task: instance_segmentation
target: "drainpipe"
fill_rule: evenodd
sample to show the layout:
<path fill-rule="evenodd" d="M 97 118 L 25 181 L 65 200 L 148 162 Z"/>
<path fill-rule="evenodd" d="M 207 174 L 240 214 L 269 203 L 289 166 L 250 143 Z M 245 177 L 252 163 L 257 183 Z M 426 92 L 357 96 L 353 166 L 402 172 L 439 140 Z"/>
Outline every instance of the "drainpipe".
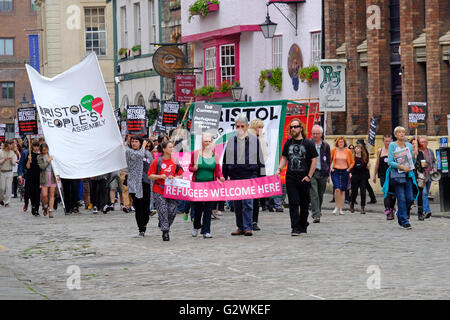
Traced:
<path fill-rule="evenodd" d="M 116 9 L 116 1 L 118 0 L 113 0 L 112 7 L 113 5 L 113 35 L 114 41 L 113 39 L 114 46 L 113 44 L 114 52 L 114 91 L 115 95 L 114 108 L 112 109 L 116 110 L 119 106 L 119 94 L 118 85 L 115 80 L 117 76 L 118 56 L 117 32 L 117 28 Z"/>

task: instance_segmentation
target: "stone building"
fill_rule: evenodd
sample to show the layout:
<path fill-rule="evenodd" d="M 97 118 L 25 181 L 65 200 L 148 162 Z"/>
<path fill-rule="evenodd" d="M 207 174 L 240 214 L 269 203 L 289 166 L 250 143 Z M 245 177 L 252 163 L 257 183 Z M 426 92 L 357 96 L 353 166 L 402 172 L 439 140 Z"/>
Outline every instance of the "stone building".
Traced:
<path fill-rule="evenodd" d="M 324 0 L 324 59 L 347 58 L 346 78 L 347 112 L 331 112 L 327 119 L 327 132 L 334 134 L 357 135 L 367 134 L 371 116 L 380 118 L 378 134 L 391 133 L 395 126 L 401 125 L 408 129 L 408 102 L 426 102 L 428 110 L 426 128 L 420 128 L 417 133 L 432 136 L 447 135 L 446 115 L 450 113 L 450 0 Z"/>
<path fill-rule="evenodd" d="M 24 95 L 28 101 L 31 99 L 31 91 L 27 73 L 25 67 L 25 63 L 29 63 L 30 58 L 29 53 L 29 44 L 28 35 L 38 33 L 37 26 L 37 18 L 36 7 L 33 1 L 6 0 L 0 2 L 0 95 L 0 123 L 7 125 L 6 139 L 14 137 L 14 121 L 17 109 Z"/>

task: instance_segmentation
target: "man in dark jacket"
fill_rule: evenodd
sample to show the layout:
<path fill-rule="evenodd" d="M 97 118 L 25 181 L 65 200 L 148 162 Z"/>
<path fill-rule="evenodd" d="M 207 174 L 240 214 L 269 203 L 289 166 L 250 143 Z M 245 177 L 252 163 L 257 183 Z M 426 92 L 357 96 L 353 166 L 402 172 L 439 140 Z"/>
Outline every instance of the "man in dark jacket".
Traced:
<path fill-rule="evenodd" d="M 227 144 L 224 152 L 223 161 L 222 172 L 225 179 L 237 180 L 257 178 L 265 175 L 265 167 L 264 158 L 258 138 L 254 135 L 249 135 L 247 130 L 249 125 L 248 120 L 245 114 L 241 113 L 235 118 L 235 123 L 237 134 L 231 137 Z M 236 223 L 238 228 L 236 231 L 231 233 L 231 235 L 243 235 L 252 236 L 253 199 L 242 200 L 234 201 L 234 206 L 236 219 Z"/>
<path fill-rule="evenodd" d="M 323 194 L 325 193 L 327 181 L 330 173 L 331 158 L 330 155 L 330 147 L 328 143 L 323 139 L 323 128 L 318 125 L 314 125 L 311 132 L 313 141 L 317 152 L 319 156 L 314 174 L 311 178 L 311 187 L 310 192 L 312 215 L 314 223 L 320 223 L 321 209 L 323 201 Z"/>

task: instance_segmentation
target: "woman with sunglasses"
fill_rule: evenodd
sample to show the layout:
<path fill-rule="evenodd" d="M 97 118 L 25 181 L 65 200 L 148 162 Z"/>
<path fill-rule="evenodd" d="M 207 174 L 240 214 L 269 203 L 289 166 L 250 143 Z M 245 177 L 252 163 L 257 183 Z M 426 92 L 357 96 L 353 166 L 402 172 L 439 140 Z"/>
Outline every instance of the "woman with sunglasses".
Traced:
<path fill-rule="evenodd" d="M 335 208 L 332 214 L 339 214 L 344 215 L 343 208 L 344 207 L 345 195 L 346 190 L 349 183 L 349 173 L 352 169 L 354 165 L 354 161 L 352 151 L 347 148 L 346 149 L 347 143 L 344 137 L 339 137 L 335 143 L 335 147 L 331 151 L 331 176 L 334 188 L 335 202 Z"/>

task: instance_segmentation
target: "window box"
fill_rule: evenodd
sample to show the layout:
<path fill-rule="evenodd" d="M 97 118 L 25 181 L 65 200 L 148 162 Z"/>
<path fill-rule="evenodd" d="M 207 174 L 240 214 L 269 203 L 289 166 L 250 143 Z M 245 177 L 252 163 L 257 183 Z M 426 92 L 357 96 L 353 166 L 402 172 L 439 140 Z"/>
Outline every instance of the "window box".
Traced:
<path fill-rule="evenodd" d="M 196 15 L 201 15 L 202 17 L 206 17 L 210 12 L 214 12 L 219 10 L 219 1 L 217 0 L 196 0 L 189 8 L 189 13 L 188 22 L 190 22 L 192 17 Z"/>
<path fill-rule="evenodd" d="M 232 96 L 231 93 L 227 92 L 224 93 L 220 92 L 215 92 L 212 94 L 213 98 L 212 98 L 209 96 L 196 96 L 195 99 L 197 101 L 201 101 L 206 100 L 204 101 L 209 101 L 222 98 L 230 97 Z"/>

